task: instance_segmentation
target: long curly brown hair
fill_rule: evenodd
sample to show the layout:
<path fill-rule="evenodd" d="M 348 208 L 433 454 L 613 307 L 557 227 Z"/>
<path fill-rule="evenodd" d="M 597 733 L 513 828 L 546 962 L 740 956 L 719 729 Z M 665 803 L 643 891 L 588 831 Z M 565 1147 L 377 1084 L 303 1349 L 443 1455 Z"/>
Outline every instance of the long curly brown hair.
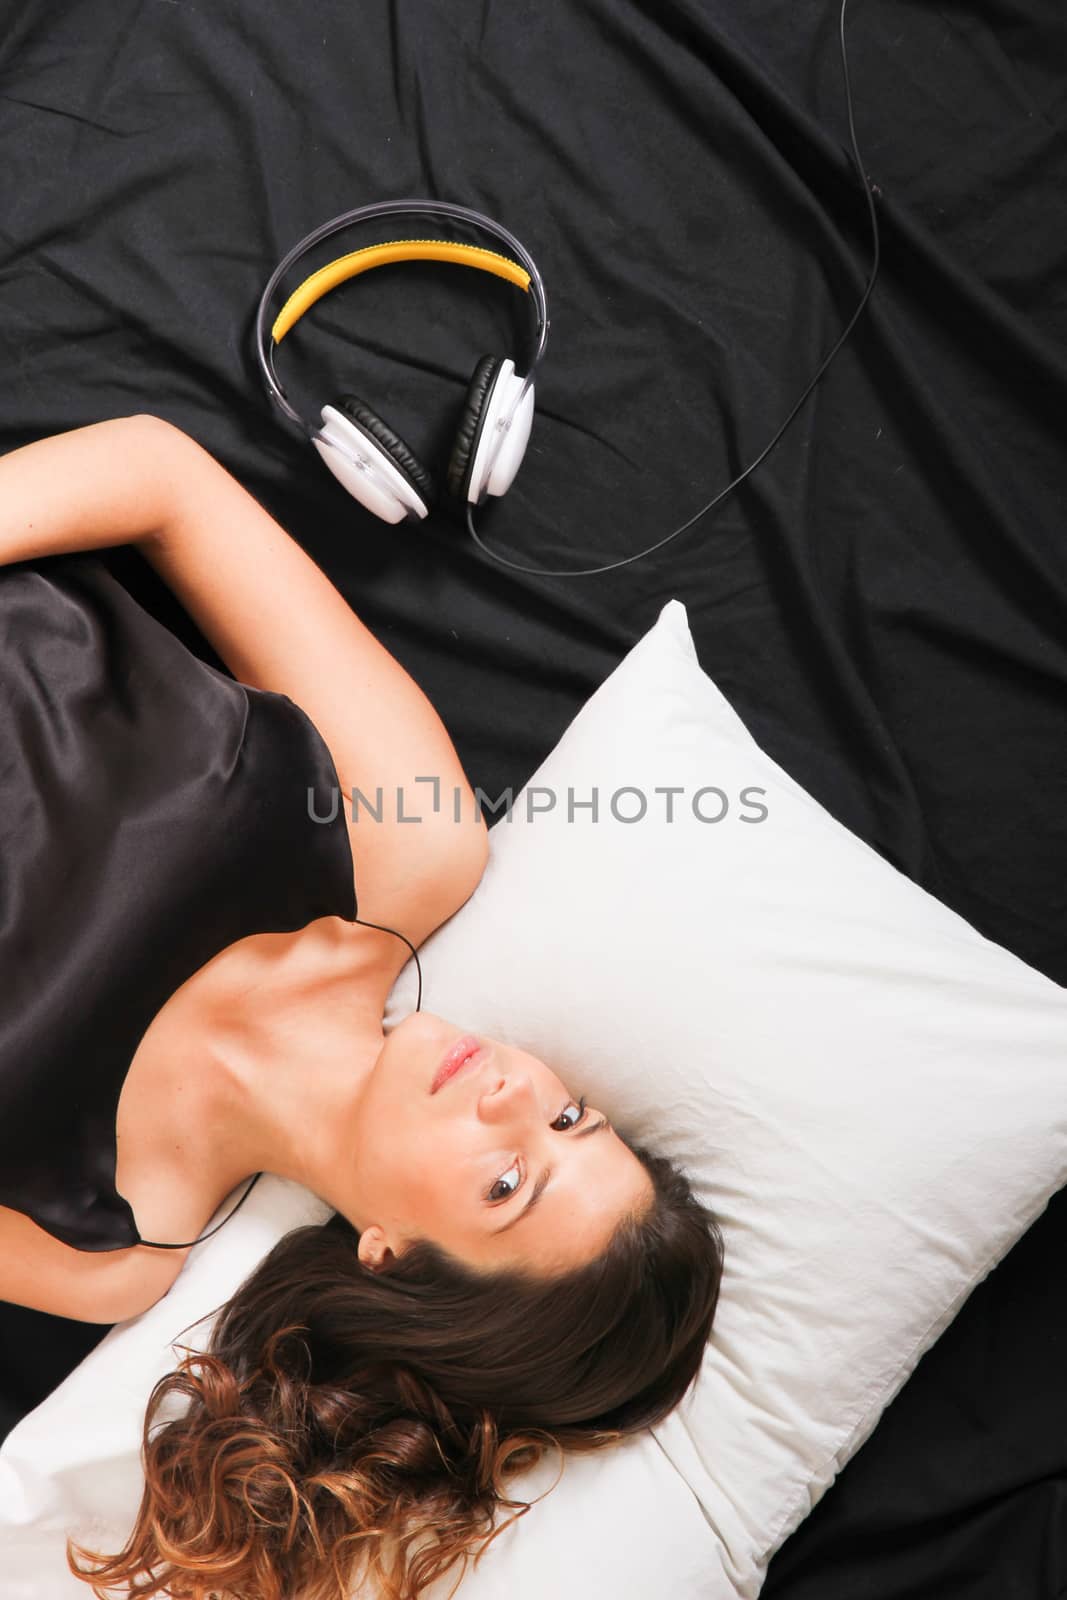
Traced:
<path fill-rule="evenodd" d="M 346 1600 L 357 1582 L 369 1582 L 384 1600 L 412 1600 L 462 1558 L 463 1566 L 530 1505 L 507 1495 L 506 1480 L 553 1449 L 584 1451 L 602 1447 L 667 1415 L 695 1377 L 712 1325 L 723 1267 L 723 1243 L 717 1223 L 674 1164 L 633 1146 L 652 1180 L 653 1200 L 643 1217 L 625 1219 L 597 1259 L 556 1279 L 473 1272 L 428 1241 L 410 1247 L 387 1271 L 371 1273 L 357 1259 L 358 1234 L 341 1214 L 284 1236 L 221 1311 L 204 1354 L 192 1352 L 152 1389 L 142 1437 L 146 1488 L 125 1548 L 110 1558 L 68 1541 L 67 1564 L 103 1599 L 106 1591 L 187 1600 Z M 165 1400 L 187 1399 L 185 1411 L 151 1431 Z"/>

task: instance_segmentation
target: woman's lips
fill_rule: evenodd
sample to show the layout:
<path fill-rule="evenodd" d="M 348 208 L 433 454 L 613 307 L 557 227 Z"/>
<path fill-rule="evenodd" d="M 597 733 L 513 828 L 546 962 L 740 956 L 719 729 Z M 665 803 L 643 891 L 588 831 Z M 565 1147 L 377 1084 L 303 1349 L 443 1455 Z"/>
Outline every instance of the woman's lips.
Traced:
<path fill-rule="evenodd" d="M 429 1092 L 434 1093 L 458 1072 L 462 1066 L 476 1054 L 481 1054 L 483 1047 L 481 1041 L 473 1035 L 464 1035 L 448 1051 L 440 1063 Z"/>

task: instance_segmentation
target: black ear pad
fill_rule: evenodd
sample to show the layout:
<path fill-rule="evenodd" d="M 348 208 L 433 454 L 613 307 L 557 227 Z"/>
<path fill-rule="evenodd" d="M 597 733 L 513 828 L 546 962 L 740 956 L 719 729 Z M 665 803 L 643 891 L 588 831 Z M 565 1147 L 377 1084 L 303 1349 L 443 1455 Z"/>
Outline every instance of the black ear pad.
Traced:
<path fill-rule="evenodd" d="M 467 394 L 446 473 L 447 492 L 455 501 L 463 502 L 466 496 L 470 468 L 476 449 L 487 398 L 491 390 L 496 376 L 503 364 L 503 358 L 487 355 L 481 358 L 474 370 Z"/>
<path fill-rule="evenodd" d="M 356 396 L 347 394 L 340 397 L 335 406 L 383 448 L 393 462 L 404 474 L 411 485 L 429 507 L 436 500 L 436 485 L 431 473 L 423 466 L 408 445 L 370 408 Z"/>

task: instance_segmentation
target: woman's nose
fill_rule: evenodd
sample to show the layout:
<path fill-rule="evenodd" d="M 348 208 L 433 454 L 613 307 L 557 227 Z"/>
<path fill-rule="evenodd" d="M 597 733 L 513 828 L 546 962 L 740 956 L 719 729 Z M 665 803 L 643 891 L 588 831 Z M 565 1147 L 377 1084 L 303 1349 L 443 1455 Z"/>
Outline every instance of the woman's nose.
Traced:
<path fill-rule="evenodd" d="M 535 1097 L 533 1083 L 528 1072 L 518 1071 L 496 1074 L 479 1099 L 479 1116 L 488 1123 L 498 1123 L 528 1112 Z"/>

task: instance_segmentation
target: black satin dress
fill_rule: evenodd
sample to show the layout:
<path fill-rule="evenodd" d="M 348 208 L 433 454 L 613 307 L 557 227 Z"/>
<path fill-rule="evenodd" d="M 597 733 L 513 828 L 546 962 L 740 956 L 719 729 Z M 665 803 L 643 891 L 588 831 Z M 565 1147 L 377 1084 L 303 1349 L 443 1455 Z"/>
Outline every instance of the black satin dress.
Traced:
<path fill-rule="evenodd" d="M 284 695 L 248 688 L 202 662 L 136 602 L 96 557 L 78 556 L 0 570 L 0 943 L 0 1203 L 21 1210 L 58 1238 L 82 1250 L 108 1250 L 139 1242 L 131 1207 L 115 1192 L 115 1115 L 128 1066 L 149 1023 L 181 984 L 223 948 L 251 933 L 293 931 L 324 915 L 356 915 L 352 860 L 342 806 L 326 824 L 338 778 L 325 743 L 305 713 Z"/>
<path fill-rule="evenodd" d="M 287 696 L 246 687 L 203 662 L 140 605 L 94 554 L 0 567 L 0 1204 L 21 1210 L 66 1244 L 94 1252 L 138 1243 L 132 1208 L 115 1190 L 115 1118 L 122 1085 L 140 1038 L 171 995 L 218 951 L 252 933 L 294 931 L 322 915 L 357 916 L 352 857 L 341 803 L 328 823 L 338 779 L 328 748 L 310 720 Z M 0 1369 L 14 1357 L 0 1329 Z"/>

